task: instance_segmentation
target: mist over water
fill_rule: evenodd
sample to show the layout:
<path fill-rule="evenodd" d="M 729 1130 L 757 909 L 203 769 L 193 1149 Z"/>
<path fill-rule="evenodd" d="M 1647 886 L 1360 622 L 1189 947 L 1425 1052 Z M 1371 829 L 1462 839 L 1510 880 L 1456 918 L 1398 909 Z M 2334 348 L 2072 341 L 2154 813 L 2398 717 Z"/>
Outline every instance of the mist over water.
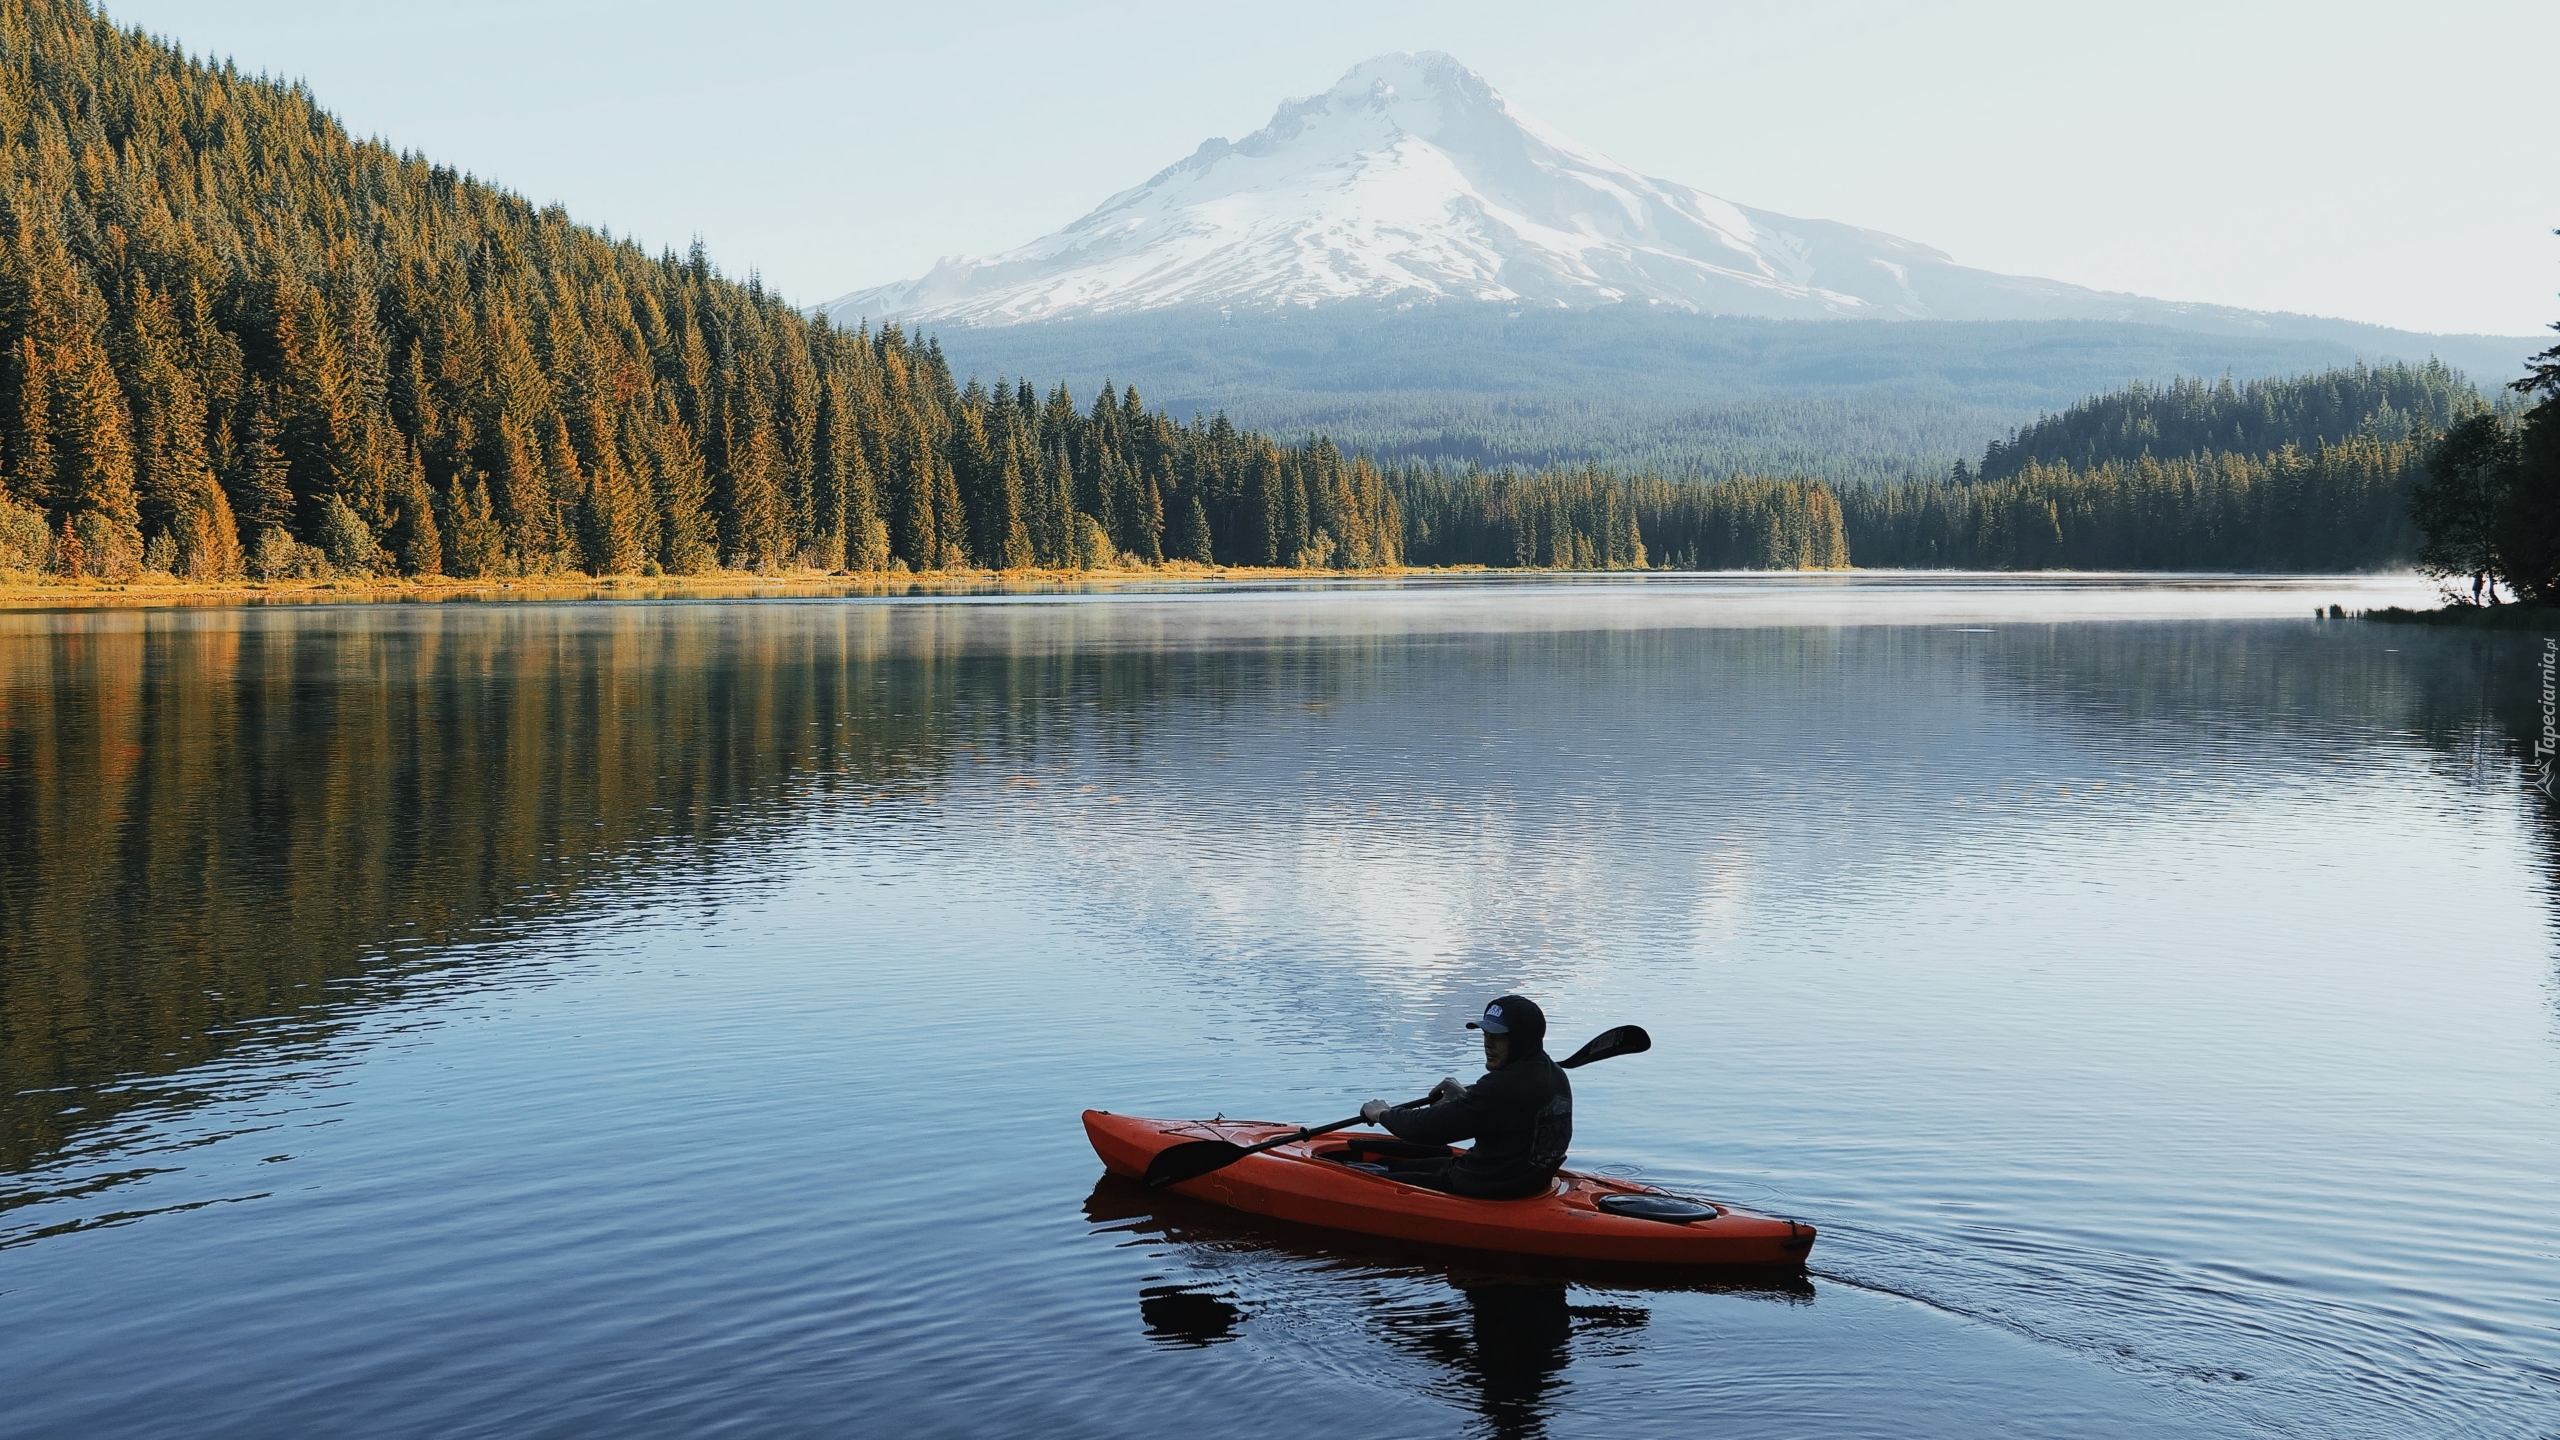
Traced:
<path fill-rule="evenodd" d="M 1769 577 L 723 603 L 394 606 L 0 614 L 0 1384 L 17 1426 L 37 1435 L 1013 1434 L 1430 1435 L 2544 1435 L 2560 1402 L 2560 1014 L 2553 818 L 2522 782 L 2541 641 L 2310 620 L 2313 603 L 2381 604 L 2391 584 Z M 1103 1181 L 1076 1111 L 1320 1120 L 1471 1068 L 1467 1015 L 1512 987 L 1539 997 L 1568 1047 L 1611 1023 L 1646 1024 L 1654 1052 L 1578 1072 L 1575 1164 L 1814 1221 L 1824 1234 L 1802 1283 L 1560 1273 L 1277 1227 Z"/>

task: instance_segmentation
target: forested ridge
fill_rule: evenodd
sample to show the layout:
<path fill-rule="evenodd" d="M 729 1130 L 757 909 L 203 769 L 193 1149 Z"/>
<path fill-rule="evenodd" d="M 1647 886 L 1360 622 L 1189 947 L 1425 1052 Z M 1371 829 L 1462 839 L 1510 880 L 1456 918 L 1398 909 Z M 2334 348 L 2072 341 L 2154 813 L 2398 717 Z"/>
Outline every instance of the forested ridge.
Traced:
<path fill-rule="evenodd" d="M 201 578 L 342 571 L 412 575 L 1082 565 L 1120 558 L 1382 566 L 1401 560 L 1396 504 L 1375 467 L 1318 440 L 1287 447 L 1218 422 L 1183 427 L 1110 386 L 1080 409 L 1062 388 L 958 383 L 929 339 L 828 328 L 754 285 L 723 280 L 701 254 L 653 256 L 499 189 L 344 132 L 303 89 L 193 61 L 70 0 L 0 0 L 0 491 L 0 548 L 62 574 L 128 575 L 143 567 Z"/>
<path fill-rule="evenodd" d="M 1982 479 L 2006 478 L 2036 463 L 2087 468 L 2102 464 L 2205 453 L 2270 454 L 2289 446 L 2303 450 L 2360 438 L 2396 441 L 2445 430 L 2483 403 L 2469 378 L 2440 362 L 2334 368 L 2310 374 L 2237 383 L 2227 374 L 2215 382 L 2189 376 L 2161 386 L 2137 382 L 2078 402 L 1989 444 L 1978 470 Z"/>
<path fill-rule="evenodd" d="M 1850 549 L 1860 565 L 1890 567 L 2260 570 L 2369 570 L 2409 564 L 2418 549 L 2408 501 L 2446 430 L 2488 406 L 2462 373 L 2433 362 L 2423 365 L 2351 366 L 2304 376 L 2246 382 L 2181 380 L 2165 386 L 2136 384 L 2082 401 L 1990 443 L 1978 471 L 1961 464 L 1946 478 L 1849 488 L 1841 494 Z"/>

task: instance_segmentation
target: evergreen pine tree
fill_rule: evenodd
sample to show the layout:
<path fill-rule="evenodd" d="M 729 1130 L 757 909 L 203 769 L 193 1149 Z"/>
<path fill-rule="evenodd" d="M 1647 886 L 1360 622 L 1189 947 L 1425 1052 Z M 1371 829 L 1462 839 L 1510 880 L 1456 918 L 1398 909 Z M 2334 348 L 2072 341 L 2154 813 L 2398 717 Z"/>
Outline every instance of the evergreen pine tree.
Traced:
<path fill-rule="evenodd" d="M 670 398 L 662 397 L 651 433 L 655 498 L 660 517 L 658 563 L 669 574 L 698 574 L 716 568 L 716 524 L 709 510 L 711 487 L 707 467 L 689 431 Z"/>
<path fill-rule="evenodd" d="M 1213 543 L 1207 514 L 1198 497 L 1194 495 L 1186 498 L 1182 506 L 1183 522 L 1175 535 L 1174 557 L 1206 565 L 1215 563 Z"/>
<path fill-rule="evenodd" d="M 506 535 L 500 523 L 486 482 L 474 476 L 467 486 L 459 475 L 447 484 L 441 530 L 445 545 L 444 572 L 464 578 L 485 578 L 511 573 Z"/>
<path fill-rule="evenodd" d="M 331 493 L 319 498 L 313 542 L 339 573 L 362 577 L 382 572 L 390 557 L 383 551 L 370 527 L 344 497 Z"/>
<path fill-rule="evenodd" d="M 1078 562 L 1085 518 L 1074 506 L 1072 463 L 1062 440 L 1050 453 L 1041 467 L 1040 501 L 1035 507 L 1034 548 L 1040 565 L 1072 569 Z"/>
<path fill-rule="evenodd" d="M 520 574 L 547 574 L 562 568 L 564 544 L 558 521 L 559 504 L 550 473 L 542 463 L 538 442 L 511 418 L 501 415 L 494 428 L 491 493 L 509 542 L 510 564 Z"/>
<path fill-rule="evenodd" d="M 1037 460 L 1016 410 L 1000 402 L 991 409 L 997 427 L 993 447 L 996 452 L 996 468 L 983 500 L 984 510 L 982 561 L 1001 569 L 1022 569 L 1037 564 L 1036 548 L 1031 538 L 1030 515 L 1038 470 Z"/>
<path fill-rule="evenodd" d="M 960 501 L 953 469 L 938 451 L 927 451 L 926 461 L 930 467 L 934 502 L 935 540 L 933 564 L 939 568 L 957 568 L 968 564 L 968 517 Z"/>
<path fill-rule="evenodd" d="M 59 456 L 57 505 L 79 534 L 87 572 L 109 579 L 125 578 L 140 569 L 143 545 L 134 480 L 134 456 L 122 394 L 104 348 L 91 337 L 65 359 L 54 430 Z"/>
<path fill-rule="evenodd" d="M 589 573 L 600 576 L 639 573 L 645 553 L 639 502 L 618 464 L 601 469 L 589 479 L 581 505 L 580 526 L 583 555 Z"/>
<path fill-rule="evenodd" d="M 245 437 L 237 448 L 235 469 L 230 478 L 234 514 L 244 535 L 252 538 L 269 530 L 292 531 L 297 507 L 289 478 L 289 467 L 276 443 L 277 432 L 264 403 L 255 403 L 251 410 Z"/>
<path fill-rule="evenodd" d="M 812 504 L 813 564 L 829 571 L 847 569 L 851 520 L 849 513 L 853 471 L 861 457 L 843 376 L 838 370 L 831 370 L 820 380 L 812 472 Z"/>
<path fill-rule="evenodd" d="M 887 527 L 891 538 L 892 558 L 916 570 L 938 567 L 941 529 L 936 516 L 937 488 L 935 470 L 936 451 L 923 424 L 911 405 L 899 405 L 893 424 L 890 476 L 886 490 Z"/>
<path fill-rule="evenodd" d="M 16 402 L 5 449 L 0 455 L 6 470 L 0 470 L 0 492 L 39 510 L 52 504 L 57 487 L 56 462 L 51 441 L 51 384 L 34 336 L 22 335 L 14 348 L 11 380 Z"/>
<path fill-rule="evenodd" d="M 413 442 L 400 469 L 393 499 L 394 522 L 391 529 L 389 549 L 401 572 L 413 576 L 432 576 L 443 572 L 445 543 L 434 513 L 435 509 L 421 454 Z"/>

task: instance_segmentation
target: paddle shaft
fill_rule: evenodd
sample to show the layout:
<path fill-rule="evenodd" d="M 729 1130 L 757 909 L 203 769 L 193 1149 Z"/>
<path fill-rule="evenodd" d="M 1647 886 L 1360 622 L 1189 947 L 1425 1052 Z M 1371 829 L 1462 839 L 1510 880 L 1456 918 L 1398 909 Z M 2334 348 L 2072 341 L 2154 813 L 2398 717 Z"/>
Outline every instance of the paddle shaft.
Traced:
<path fill-rule="evenodd" d="M 1281 1146 L 1364 1123 L 1367 1116 L 1356 1114 L 1350 1117 L 1320 1126 L 1304 1128 L 1291 1134 L 1248 1147 L 1237 1147 L 1235 1155 L 1224 1163 L 1230 1163 L 1245 1156 L 1277 1148 Z M 1428 1102 L 1419 1100 L 1408 1103 L 1416 1105 Z"/>

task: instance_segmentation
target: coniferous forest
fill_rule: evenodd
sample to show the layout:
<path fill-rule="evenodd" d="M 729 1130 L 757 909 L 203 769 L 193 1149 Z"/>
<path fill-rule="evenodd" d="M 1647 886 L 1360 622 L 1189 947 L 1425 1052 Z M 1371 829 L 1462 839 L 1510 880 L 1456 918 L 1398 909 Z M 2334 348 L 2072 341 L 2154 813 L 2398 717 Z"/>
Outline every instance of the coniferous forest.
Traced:
<path fill-rule="evenodd" d="M 1861 565 L 1892 567 L 2263 570 L 2364 570 L 2408 563 L 2417 545 L 2407 503 L 2439 438 L 2462 417 L 2487 408 L 2469 380 L 2442 365 L 2355 367 L 2285 380 L 2138 385 L 2082 402 L 1990 444 L 1978 471 L 1961 465 L 1945 480 L 1863 487 L 1843 492 L 1850 546 Z"/>
<path fill-rule="evenodd" d="M 2270 454 L 2290 447 L 2305 451 L 2358 438 L 2396 442 L 2442 432 L 2483 403 L 2468 378 L 2441 363 L 2343 367 L 2298 377 L 2236 383 L 2186 378 L 2161 387 L 2139 384 L 2088 398 L 1988 446 L 1978 472 L 1985 479 L 2007 478 L 2035 463 L 2072 465 L 2083 469 L 2112 460 L 2203 453 Z"/>
<path fill-rule="evenodd" d="M 1386 468 L 1318 437 L 1289 440 L 1149 409 L 1134 389 L 1105 384 L 1088 401 L 1028 378 L 956 378 L 936 341 L 895 328 L 838 330 L 693 254 L 654 254 L 423 158 L 350 137 L 303 88 L 192 59 L 73 0 L 0 0 L 0 571 L 120 579 L 151 571 L 190 579 L 1067 568 L 1170 562 L 1355 569 L 1464 564 L 1576 568 L 1824 568 L 1842 566 L 2357 569 L 2408 563 L 2415 548 L 2406 499 L 2437 436 L 2482 403 L 2463 376 L 2441 366 L 2358 368 L 2288 381 L 2131 387 L 2019 430 L 1946 478 L 1841 485 L 1804 477 L 1677 481 L 1576 469 L 1483 471 L 1412 462 Z"/>
<path fill-rule="evenodd" d="M 827 328 L 760 289 L 722 279 L 700 254 L 654 256 L 449 169 L 348 136 L 304 90 L 193 61 L 70 0 L 0 0 L 0 244 L 1 539 L 16 567 L 116 577 L 148 569 L 201 578 L 345 572 L 460 575 L 1069 566 L 1126 558 L 1377 567 L 1402 561 L 1397 503 L 1374 467 L 1318 441 L 1287 447 L 1218 423 L 1182 427 L 1109 386 L 1080 409 L 1062 389 L 956 383 L 931 340 Z"/>

